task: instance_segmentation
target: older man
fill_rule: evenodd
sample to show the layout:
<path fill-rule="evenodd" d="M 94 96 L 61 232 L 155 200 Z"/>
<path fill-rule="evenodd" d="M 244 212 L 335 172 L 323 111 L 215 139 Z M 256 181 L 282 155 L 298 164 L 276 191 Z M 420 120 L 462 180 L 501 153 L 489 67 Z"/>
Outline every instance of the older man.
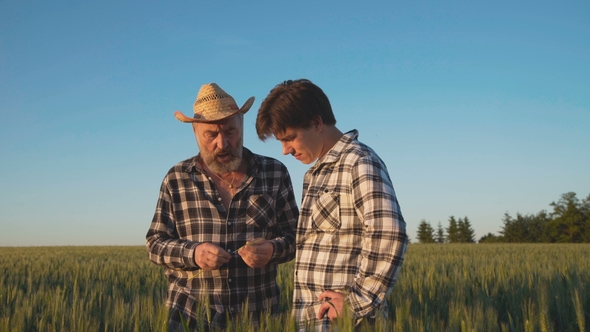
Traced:
<path fill-rule="evenodd" d="M 183 320 L 192 328 L 224 328 L 227 317 L 248 313 L 257 325 L 259 314 L 277 314 L 279 301 L 279 289 L 276 283 L 277 265 L 293 259 L 295 254 L 295 230 L 298 213 L 289 173 L 284 165 L 275 159 L 255 154 L 243 147 L 243 116 L 253 104 L 253 96 L 239 109 L 234 99 L 216 84 L 203 84 L 194 105 L 194 117 L 188 117 L 177 111 L 174 117 L 183 122 L 191 123 L 200 153 L 173 166 L 163 179 L 153 219 L 146 237 L 149 257 L 152 262 L 165 268 L 169 283 L 166 305 L 170 307 L 169 331 L 182 331 Z"/>

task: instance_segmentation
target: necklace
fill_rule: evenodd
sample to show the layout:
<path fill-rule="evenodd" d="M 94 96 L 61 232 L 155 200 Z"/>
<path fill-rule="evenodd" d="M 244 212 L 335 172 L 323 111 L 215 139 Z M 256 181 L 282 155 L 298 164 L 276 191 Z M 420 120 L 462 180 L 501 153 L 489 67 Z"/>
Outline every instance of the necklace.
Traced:
<path fill-rule="evenodd" d="M 211 171 L 211 173 L 217 177 L 219 179 L 227 184 L 228 184 L 230 189 L 234 189 L 233 183 L 235 179 L 235 171 L 232 177 L 232 179 L 231 183 L 225 180 L 215 173 L 216 172 Z"/>

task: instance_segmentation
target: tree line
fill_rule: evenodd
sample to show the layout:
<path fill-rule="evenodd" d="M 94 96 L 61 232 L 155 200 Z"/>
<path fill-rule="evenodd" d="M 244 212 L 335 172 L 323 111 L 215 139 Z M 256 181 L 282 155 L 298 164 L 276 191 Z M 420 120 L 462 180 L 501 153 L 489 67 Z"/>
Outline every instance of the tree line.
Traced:
<path fill-rule="evenodd" d="M 478 243 L 590 243 L 590 194 L 586 198 L 579 200 L 574 192 L 563 193 L 558 201 L 550 204 L 552 211 L 543 210 L 535 214 L 522 214 L 518 213 L 513 217 L 506 213 L 503 218 L 503 226 L 499 234 L 488 233 L 479 239 Z M 443 227 L 440 221 L 435 230 L 430 223 L 423 219 L 418 225 L 417 240 L 421 243 L 475 243 L 475 234 L 470 221 L 467 217 L 457 219 L 452 215 L 448 221 L 448 227 Z"/>

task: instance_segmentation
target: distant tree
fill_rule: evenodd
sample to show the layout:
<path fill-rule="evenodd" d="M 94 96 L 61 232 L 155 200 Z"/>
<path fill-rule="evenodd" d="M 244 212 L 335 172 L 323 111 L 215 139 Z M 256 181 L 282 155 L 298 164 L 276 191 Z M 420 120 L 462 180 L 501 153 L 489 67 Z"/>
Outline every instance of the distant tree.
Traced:
<path fill-rule="evenodd" d="M 513 219 L 506 211 L 502 220 L 504 225 L 500 232 L 508 243 L 514 243 L 523 242 L 523 239 L 526 235 L 526 227 L 522 223 L 518 222 L 520 215 L 521 214 L 517 214 L 517 220 Z"/>
<path fill-rule="evenodd" d="M 445 235 L 444 230 L 440 221 L 438 223 L 436 232 L 435 237 L 435 241 L 440 244 L 445 243 Z"/>
<path fill-rule="evenodd" d="M 543 243 L 552 242 L 575 243 L 583 242 L 590 243 L 590 195 L 580 201 L 574 192 L 563 193 L 558 201 L 550 204 L 554 211 L 548 212 L 544 210 L 536 214 L 529 214 L 525 215 L 518 213 L 514 218 L 507 213 L 502 218 L 503 226 L 498 235 L 488 233 L 480 238 L 479 243 L 499 242 L 516 243 Z M 425 224 L 421 224 L 419 230 L 424 237 L 420 242 L 428 242 L 433 241 L 437 243 L 475 243 L 475 234 L 468 217 L 456 219 L 451 215 L 447 229 L 442 227 L 439 221 L 436 233 L 429 224 L 423 220 Z"/>
<path fill-rule="evenodd" d="M 553 202 L 550 204 L 553 208 L 553 212 L 551 213 L 552 219 L 549 224 L 549 235 L 554 242 L 558 242 L 577 243 L 582 242 L 585 237 L 587 224 L 586 220 L 587 216 L 583 211 L 583 205 L 576 196 L 575 192 L 569 192 L 564 194 L 563 194 L 558 202 Z"/>
<path fill-rule="evenodd" d="M 500 243 L 504 242 L 504 240 L 503 236 L 498 236 L 490 232 L 489 233 L 481 237 L 478 242 L 481 243 Z"/>
<path fill-rule="evenodd" d="M 548 225 L 551 220 L 551 218 L 544 209 L 535 215 L 528 216 L 528 234 L 529 234 L 527 242 L 531 242 L 544 243 L 551 242 L 548 231 Z"/>
<path fill-rule="evenodd" d="M 582 240 L 586 243 L 590 243 L 590 193 L 583 201 L 582 199 L 581 209 L 583 216 L 584 214 L 585 224 L 583 228 L 584 230 L 582 236 Z"/>
<path fill-rule="evenodd" d="M 475 234 L 470 222 L 466 215 L 463 219 L 458 219 L 458 242 L 465 243 L 475 243 Z"/>
<path fill-rule="evenodd" d="M 505 213 L 503 220 L 504 225 L 502 230 L 500 232 L 503 236 L 505 241 L 509 243 L 529 243 L 552 242 L 548 234 L 548 230 L 547 226 L 550 221 L 549 217 L 545 211 L 541 211 L 536 215 L 523 215 L 517 213 L 516 218 L 512 218 L 509 214 Z"/>
<path fill-rule="evenodd" d="M 434 234 L 434 230 L 431 225 L 424 219 L 420 222 L 417 234 L 418 241 L 421 243 L 435 243 Z"/>
<path fill-rule="evenodd" d="M 447 230 L 447 242 L 451 243 L 455 243 L 459 242 L 459 230 L 458 226 L 457 221 L 453 215 L 449 219 L 449 227 L 445 230 Z"/>

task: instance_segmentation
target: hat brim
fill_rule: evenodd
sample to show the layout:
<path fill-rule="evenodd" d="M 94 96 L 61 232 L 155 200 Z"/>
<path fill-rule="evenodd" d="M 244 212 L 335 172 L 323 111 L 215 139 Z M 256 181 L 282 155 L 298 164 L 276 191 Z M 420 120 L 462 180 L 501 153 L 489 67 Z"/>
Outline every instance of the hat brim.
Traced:
<path fill-rule="evenodd" d="M 183 113 L 179 111 L 175 111 L 174 114 L 175 118 L 182 122 L 189 123 L 207 123 L 214 122 L 226 119 L 238 113 L 244 114 L 248 112 L 253 104 L 256 97 L 252 96 L 244 103 L 242 107 L 234 112 L 228 113 L 221 117 L 213 119 L 208 119 L 195 113 L 194 117 L 186 117 Z"/>

